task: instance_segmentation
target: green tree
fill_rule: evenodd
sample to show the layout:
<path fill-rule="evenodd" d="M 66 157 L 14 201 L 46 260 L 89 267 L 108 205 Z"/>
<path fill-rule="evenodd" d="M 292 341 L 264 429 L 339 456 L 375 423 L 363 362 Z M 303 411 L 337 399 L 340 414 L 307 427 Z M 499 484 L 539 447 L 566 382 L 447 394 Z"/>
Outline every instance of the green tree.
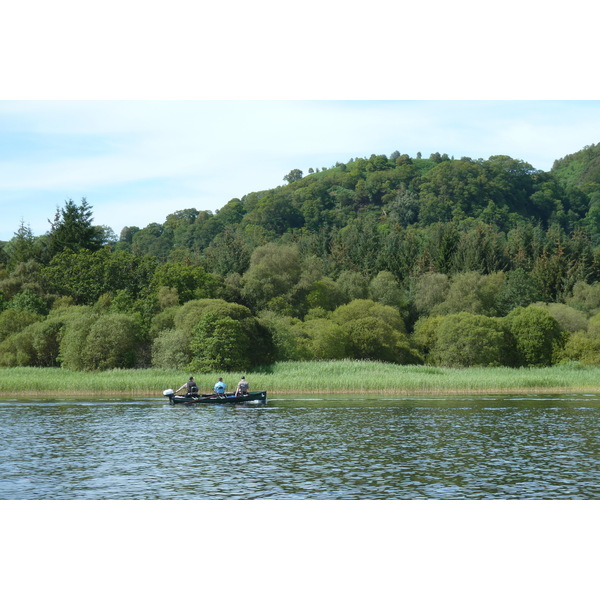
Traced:
<path fill-rule="evenodd" d="M 373 316 L 368 316 L 345 322 L 341 327 L 347 340 L 348 356 L 357 359 L 378 360 L 400 364 L 415 364 L 420 362 L 417 355 L 410 347 L 406 335 L 397 330 L 381 319 Z"/>
<path fill-rule="evenodd" d="M 23 263 L 32 260 L 38 260 L 40 257 L 40 249 L 29 225 L 25 225 L 24 221 L 22 220 L 19 228 L 12 239 L 5 245 L 4 250 L 8 257 L 8 268 L 12 271 L 19 263 Z"/>
<path fill-rule="evenodd" d="M 9 367 L 16 366 L 49 367 L 56 367 L 60 365 L 58 361 L 60 342 L 64 323 L 59 318 L 51 318 L 43 321 L 34 322 L 19 332 L 5 339 L 0 345 L 0 365 Z"/>
<path fill-rule="evenodd" d="M 468 312 L 474 314 L 482 314 L 488 316 L 497 316 L 497 298 L 503 287 L 505 275 L 501 272 L 488 275 L 482 275 L 476 271 L 455 274 L 451 279 L 450 287 L 444 300 L 432 308 L 430 314 L 449 314 L 463 312 Z"/>
<path fill-rule="evenodd" d="M 432 362 L 431 354 L 436 345 L 439 330 L 441 323 L 448 317 L 444 316 L 424 316 L 417 320 L 415 324 L 412 336 L 412 343 L 425 359 L 425 362 L 429 363 Z"/>
<path fill-rule="evenodd" d="M 515 308 L 519 306 L 527 306 L 542 299 L 542 293 L 536 282 L 523 268 L 519 267 L 510 271 L 506 275 L 502 289 L 498 293 L 497 301 L 498 313 L 502 316 L 507 314 Z"/>
<path fill-rule="evenodd" d="M 413 300 L 417 311 L 419 315 L 426 316 L 431 315 L 435 307 L 444 302 L 447 297 L 450 287 L 450 281 L 447 275 L 440 273 L 430 272 L 432 273 L 426 273 L 416 278 L 413 288 Z"/>
<path fill-rule="evenodd" d="M 6 308 L 13 309 L 19 311 L 26 311 L 42 315 L 48 314 L 48 307 L 45 301 L 36 293 L 27 289 L 17 294 L 7 303 Z"/>
<path fill-rule="evenodd" d="M 161 262 L 166 261 L 173 247 L 173 234 L 171 230 L 165 230 L 163 225 L 156 223 L 151 223 L 144 228 L 136 232 L 132 237 L 131 248 L 131 252 L 135 255 L 140 257 L 145 256 L 153 256 Z"/>
<path fill-rule="evenodd" d="M 292 183 L 301 180 L 303 177 L 303 172 L 299 169 L 292 169 L 283 179 L 289 183 Z"/>
<path fill-rule="evenodd" d="M 440 323 L 435 335 L 435 340 L 431 353 L 431 362 L 437 365 L 453 367 L 491 366 L 505 366 L 510 364 L 510 359 L 514 354 L 511 337 L 500 319 L 462 312 L 446 316 Z"/>
<path fill-rule="evenodd" d="M 90 366 L 86 359 L 85 354 L 87 347 L 87 338 L 92 326 L 99 317 L 99 314 L 93 311 L 90 307 L 84 306 L 77 306 L 59 311 L 56 315 L 62 319 L 64 324 L 62 336 L 60 342 L 58 361 L 65 368 L 76 371 L 90 370 Z"/>
<path fill-rule="evenodd" d="M 322 308 L 328 311 L 331 311 L 344 302 L 344 296 L 337 283 L 330 278 L 325 277 L 315 282 L 311 285 L 310 290 L 307 295 L 307 303 L 310 308 Z"/>
<path fill-rule="evenodd" d="M 241 228 L 237 227 L 229 226 L 221 233 L 216 236 L 205 251 L 205 264 L 210 271 L 225 276 L 231 273 L 243 274 L 249 268 L 253 247 Z"/>
<path fill-rule="evenodd" d="M 398 310 L 390 306 L 385 306 L 371 300 L 362 300 L 358 299 L 339 307 L 332 313 L 332 320 L 339 324 L 345 324 L 365 318 L 375 318 L 386 324 L 395 331 L 404 334 L 406 330 L 401 314 Z"/>
<path fill-rule="evenodd" d="M 533 305 L 547 310 L 558 323 L 562 330 L 571 333 L 579 331 L 586 331 L 588 328 L 588 318 L 586 314 L 572 307 L 559 303 L 542 303 L 540 302 Z"/>
<path fill-rule="evenodd" d="M 176 290 L 180 301 L 184 303 L 195 298 L 203 298 L 213 296 L 216 289 L 217 283 L 214 277 L 207 273 L 203 267 L 196 267 L 179 263 L 167 263 L 156 267 L 152 281 L 152 287 L 157 291 L 163 287 L 171 288 Z"/>
<path fill-rule="evenodd" d="M 298 248 L 294 245 L 285 245 L 267 244 L 256 249 L 252 255 L 250 267 L 243 277 L 242 284 L 242 295 L 251 305 L 258 309 L 267 308 L 271 301 L 278 298 L 290 298 L 290 293 L 300 280 L 302 273 L 302 262 Z"/>
<path fill-rule="evenodd" d="M 300 360 L 304 357 L 301 351 L 302 339 L 305 335 L 302 329 L 303 323 L 297 318 L 284 315 L 278 314 L 273 311 L 264 311 L 260 313 L 259 318 L 261 325 L 267 329 L 272 340 L 274 351 L 274 359 L 278 361 L 289 361 Z"/>
<path fill-rule="evenodd" d="M 83 363 L 86 370 L 103 370 L 121 368 L 131 368 L 139 366 L 142 358 L 145 341 L 139 321 L 130 315 L 110 313 L 102 315 L 91 325 L 83 350 Z"/>
<path fill-rule="evenodd" d="M 344 270 L 338 275 L 336 282 L 339 289 L 346 303 L 359 299 L 367 299 L 369 294 L 368 286 L 369 282 L 368 278 L 362 273 L 355 271 Z"/>
<path fill-rule="evenodd" d="M 579 281 L 574 284 L 571 294 L 566 300 L 566 304 L 589 315 L 594 315 L 600 312 L 600 282 L 595 282 L 590 284 L 583 281 Z"/>
<path fill-rule="evenodd" d="M 93 304 L 103 294 L 126 290 L 134 300 L 146 295 L 157 265 L 155 259 L 148 257 L 138 257 L 123 251 L 112 252 L 109 248 L 104 248 L 94 253 L 85 249 L 78 252 L 65 251 L 55 256 L 47 267 L 42 271 L 41 278 L 48 290 L 56 294 L 70 296 L 77 304 Z"/>
<path fill-rule="evenodd" d="M 380 271 L 371 281 L 369 285 L 369 298 L 373 301 L 399 309 L 405 308 L 405 295 L 393 274 L 388 271 Z"/>
<path fill-rule="evenodd" d="M 154 368 L 177 369 L 183 369 L 188 366 L 192 358 L 189 335 L 182 331 L 171 329 L 166 329 L 159 332 L 152 344 L 152 364 Z"/>
<path fill-rule="evenodd" d="M 83 197 L 79 206 L 69 199 L 63 208 L 57 208 L 54 220 L 51 224 L 48 243 L 48 250 L 51 257 L 62 251 L 69 250 L 77 252 L 83 249 L 94 251 L 100 249 L 105 242 L 102 229 L 92 225 L 92 205 L 91 207 Z"/>
<path fill-rule="evenodd" d="M 555 353 L 561 349 L 566 339 L 558 323 L 547 310 L 533 306 L 516 308 L 504 318 L 509 330 L 515 338 L 517 364 L 525 366 L 550 366 L 553 362 Z"/>
<path fill-rule="evenodd" d="M 458 161 L 441 161 L 423 177 L 420 189 L 421 202 L 420 217 L 422 223 L 427 224 L 450 221 L 455 215 L 461 218 L 469 216 L 477 216 L 487 205 L 490 192 L 490 184 L 486 171 L 482 165 L 472 161 L 460 160 Z"/>
<path fill-rule="evenodd" d="M 582 331 L 577 331 L 569 336 L 564 346 L 558 356 L 559 362 L 563 363 L 576 361 L 584 365 L 600 365 L 600 338 L 593 336 L 586 332 Z"/>
<path fill-rule="evenodd" d="M 191 368 L 202 372 L 221 371 L 247 370 L 252 364 L 251 351 L 254 341 L 249 338 L 242 322 L 233 319 L 229 317 L 207 312 L 200 320 L 192 331 L 190 346 L 192 354 Z"/>
<path fill-rule="evenodd" d="M 341 326 L 328 319 L 320 318 L 305 321 L 302 325 L 302 330 L 305 336 L 304 347 L 306 358 L 310 360 L 342 359 L 348 357 L 348 343 L 347 334 Z"/>
<path fill-rule="evenodd" d="M 33 323 L 42 320 L 43 318 L 40 314 L 28 311 L 17 310 L 9 308 L 0 313 L 0 341 L 1 341 L 13 334 L 17 333 Z"/>

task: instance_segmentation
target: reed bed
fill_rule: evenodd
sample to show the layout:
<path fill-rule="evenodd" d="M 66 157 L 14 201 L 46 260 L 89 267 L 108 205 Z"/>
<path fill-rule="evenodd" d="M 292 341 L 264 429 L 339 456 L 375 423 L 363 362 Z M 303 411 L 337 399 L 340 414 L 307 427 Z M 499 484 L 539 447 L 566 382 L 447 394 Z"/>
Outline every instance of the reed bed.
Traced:
<path fill-rule="evenodd" d="M 195 377 L 202 392 L 209 392 L 219 376 L 223 376 L 231 391 L 241 376 L 246 374 L 253 390 L 267 389 L 270 396 L 298 394 L 354 394 L 388 396 L 392 397 L 410 394 L 519 393 L 600 393 L 600 367 L 584 366 L 573 364 L 542 368 L 511 369 L 507 368 L 476 368 L 458 369 L 424 366 L 405 366 L 369 361 L 348 361 L 279 362 L 269 367 L 246 372 L 200 374 Z M 178 370 L 153 369 L 137 370 L 115 370 L 93 373 L 84 373 L 55 368 L 16 367 L 0 370 L 0 397 L 42 396 L 55 397 L 160 397 L 165 388 L 176 389 L 194 373 Z"/>

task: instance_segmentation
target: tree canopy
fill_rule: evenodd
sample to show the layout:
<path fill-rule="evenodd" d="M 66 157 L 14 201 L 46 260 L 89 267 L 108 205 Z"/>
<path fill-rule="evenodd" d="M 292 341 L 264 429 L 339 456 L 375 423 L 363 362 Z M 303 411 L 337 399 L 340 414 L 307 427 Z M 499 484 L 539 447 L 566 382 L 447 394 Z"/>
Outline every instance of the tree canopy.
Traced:
<path fill-rule="evenodd" d="M 78 204 L 69 199 L 58 208 L 47 233 L 36 237 L 24 221 L 15 225 L 14 238 L 0 243 L 0 365 L 48 365 L 82 370 L 150 366 L 207 369 L 243 369 L 279 360 L 362 358 L 405 364 L 528 366 L 576 360 L 600 365 L 597 316 L 600 311 L 600 143 L 558 159 L 548 173 L 502 153 L 485 159 L 459 158 L 435 151 L 427 158 L 394 152 L 350 159 L 327 168 L 293 169 L 284 177 L 285 185 L 232 198 L 215 212 L 184 206 L 167 215 L 164 223 L 125 227 L 117 238 L 107 226 L 93 225 L 93 208 L 84 197 Z"/>

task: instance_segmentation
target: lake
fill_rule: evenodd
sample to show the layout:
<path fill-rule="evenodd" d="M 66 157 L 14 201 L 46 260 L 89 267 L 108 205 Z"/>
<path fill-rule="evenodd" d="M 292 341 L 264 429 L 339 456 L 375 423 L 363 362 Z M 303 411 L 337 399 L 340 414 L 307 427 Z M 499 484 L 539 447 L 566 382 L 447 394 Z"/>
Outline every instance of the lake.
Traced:
<path fill-rule="evenodd" d="M 0 499 L 245 499 L 401 499 L 600 499 L 600 397 L 583 396 L 515 396 L 387 399 L 375 398 L 273 398 L 266 405 L 214 406 L 171 406 L 163 399 L 68 400 L 0 399 Z"/>

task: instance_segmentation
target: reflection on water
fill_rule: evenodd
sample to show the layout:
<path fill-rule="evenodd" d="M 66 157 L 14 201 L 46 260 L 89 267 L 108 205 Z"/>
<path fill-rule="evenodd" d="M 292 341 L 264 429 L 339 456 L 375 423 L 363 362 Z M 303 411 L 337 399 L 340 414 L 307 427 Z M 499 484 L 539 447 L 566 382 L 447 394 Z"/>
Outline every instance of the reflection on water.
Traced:
<path fill-rule="evenodd" d="M 170 406 L 161 400 L 84 401 L 0 400 L 0 499 L 600 499 L 600 399 L 594 396 L 541 398 L 363 399 L 293 399 L 270 400 L 266 406 Z"/>

